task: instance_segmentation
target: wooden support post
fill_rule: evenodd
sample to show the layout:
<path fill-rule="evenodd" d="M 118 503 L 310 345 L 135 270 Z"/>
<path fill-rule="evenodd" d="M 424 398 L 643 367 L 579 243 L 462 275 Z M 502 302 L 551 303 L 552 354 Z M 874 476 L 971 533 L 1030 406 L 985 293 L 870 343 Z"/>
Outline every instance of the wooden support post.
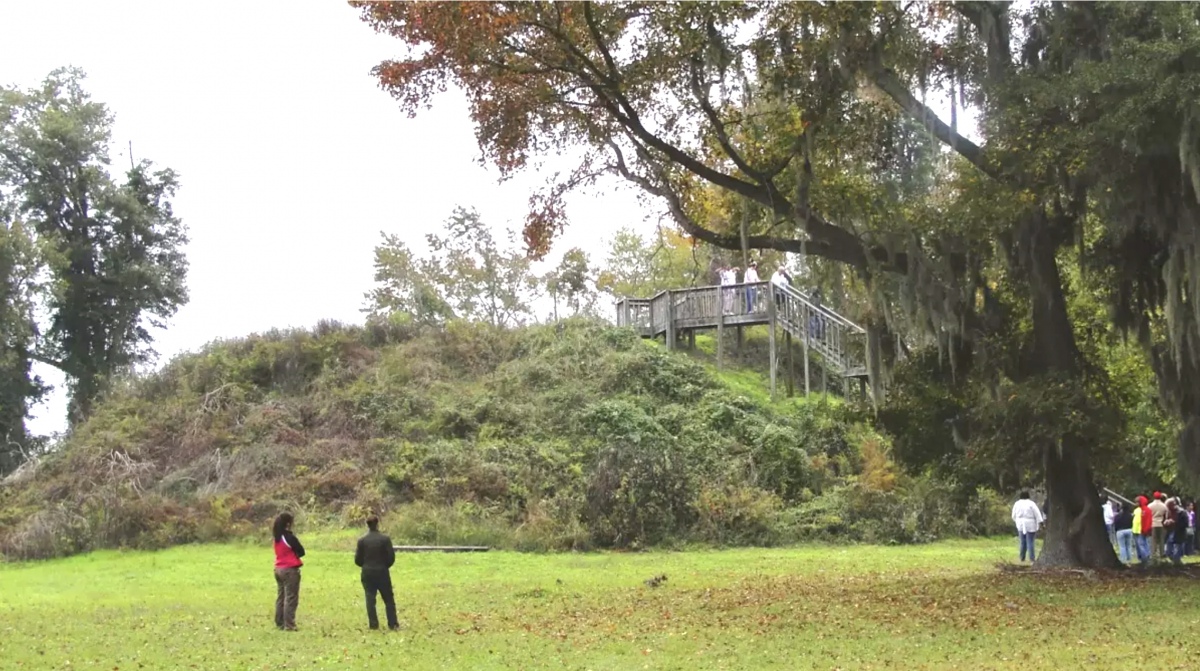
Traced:
<path fill-rule="evenodd" d="M 790 330 L 785 329 L 785 343 L 787 362 L 787 394 L 789 398 L 794 397 L 794 362 L 792 340 L 792 336 Z"/>
<path fill-rule="evenodd" d="M 828 392 L 828 367 L 823 365 L 822 370 L 822 394 L 827 396 Z"/>
<path fill-rule="evenodd" d="M 723 358 L 724 323 L 724 309 L 718 310 L 717 324 L 716 347 L 717 367 L 718 371 L 722 370 Z"/>
<path fill-rule="evenodd" d="M 655 323 L 655 318 L 654 301 L 652 300 L 648 303 L 649 325 L 649 337 L 653 340 L 657 340 L 657 333 Z"/>
<path fill-rule="evenodd" d="M 867 381 L 865 377 L 859 377 L 860 389 L 860 394 L 861 400 L 865 402 L 867 398 Z"/>
<path fill-rule="evenodd" d="M 675 320 L 675 309 L 673 292 L 669 290 L 666 293 L 667 313 L 666 317 L 665 336 L 666 346 L 668 350 L 674 350 L 676 343 Z"/>
<path fill-rule="evenodd" d="M 688 348 L 691 352 L 695 350 L 695 328 L 687 330 Z"/>
<path fill-rule="evenodd" d="M 768 338 L 769 342 L 770 374 L 770 389 L 771 399 L 775 401 L 776 393 L 777 365 L 778 360 L 776 348 L 776 322 L 777 318 L 775 302 L 773 296 L 768 298 L 767 302 L 768 322 L 769 333 Z"/>

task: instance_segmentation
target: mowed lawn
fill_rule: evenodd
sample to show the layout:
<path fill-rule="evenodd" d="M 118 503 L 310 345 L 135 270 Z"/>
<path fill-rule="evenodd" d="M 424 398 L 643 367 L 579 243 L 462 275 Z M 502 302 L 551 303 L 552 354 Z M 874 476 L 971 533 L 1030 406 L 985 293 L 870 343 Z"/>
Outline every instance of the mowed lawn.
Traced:
<path fill-rule="evenodd" d="M 277 632 L 272 622 L 274 591 L 270 548 L 243 544 L 183 547 L 160 552 L 104 552 L 44 563 L 0 565 L 0 669 L 544 669 L 1156 669 L 1200 669 L 1200 582 L 1184 578 L 1130 578 L 1095 580 L 1083 575 L 1033 576 L 997 571 L 996 562 L 1013 559 L 1015 541 L 949 542 L 917 547 L 815 547 L 632 554 L 611 553 L 542 555 L 507 553 L 401 555 L 393 572 L 404 630 L 398 633 L 368 632 L 348 535 L 303 538 L 313 547 L 305 561 L 297 633 Z M 668 582 L 653 590 L 642 581 L 665 572 Z"/>

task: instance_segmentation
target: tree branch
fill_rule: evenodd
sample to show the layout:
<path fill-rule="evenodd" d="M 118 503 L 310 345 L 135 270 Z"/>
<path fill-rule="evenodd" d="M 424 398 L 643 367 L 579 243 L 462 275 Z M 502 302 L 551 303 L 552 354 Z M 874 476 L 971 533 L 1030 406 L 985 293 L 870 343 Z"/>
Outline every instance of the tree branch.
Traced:
<path fill-rule="evenodd" d="M 773 249 L 786 252 L 808 254 L 847 264 L 861 271 L 868 270 L 868 257 L 862 241 L 847 231 L 822 220 L 822 224 L 805 240 L 764 235 L 752 235 L 747 240 L 748 246 L 757 249 Z M 647 192 L 664 199 L 674 220 L 685 232 L 699 240 L 724 249 L 741 250 L 741 236 L 715 232 L 699 224 L 688 216 L 678 192 L 670 186 L 669 180 L 662 168 L 654 168 L 658 182 L 636 173 L 630 169 L 620 148 L 615 142 L 606 141 L 607 146 L 613 151 L 615 162 L 610 168 Z M 900 273 L 907 272 L 907 257 L 905 253 L 889 254 L 884 248 L 873 248 L 869 256 L 885 270 Z M 636 147 L 645 164 L 652 164 L 643 147 Z"/>
<path fill-rule="evenodd" d="M 701 83 L 701 65 L 694 55 L 690 60 L 689 67 L 690 73 L 689 82 L 692 93 L 709 122 L 712 126 L 719 144 L 725 153 L 742 172 L 760 182 L 765 182 L 763 173 L 749 165 L 744 158 L 733 145 L 724 123 L 712 105 L 709 96 L 711 84 Z"/>
<path fill-rule="evenodd" d="M 36 362 L 51 366 L 64 372 L 66 372 L 65 365 L 63 362 L 38 354 L 35 352 L 28 352 L 27 355 L 30 359 Z"/>
<path fill-rule="evenodd" d="M 867 270 L 870 259 L 891 271 L 905 272 L 908 258 L 902 253 L 892 254 L 880 247 L 872 248 L 869 255 L 862 241 L 853 233 L 831 223 L 805 203 L 792 203 L 775 185 L 772 178 L 748 166 L 725 136 L 723 147 L 747 175 L 757 175 L 763 183 L 756 184 L 709 166 L 686 151 L 646 128 L 636 107 L 620 88 L 617 66 L 603 39 L 593 15 L 585 12 L 591 38 L 605 62 L 603 67 L 595 62 L 563 31 L 551 25 L 534 21 L 529 24 L 542 30 L 560 44 L 577 66 L 575 73 L 587 86 L 635 144 L 647 164 L 652 166 L 657 162 L 649 158 L 647 150 L 652 149 L 662 154 L 666 159 L 707 182 L 763 206 L 776 215 L 790 218 L 800 223 L 809 240 L 752 235 L 748 244 L 757 248 L 767 248 L 800 253 L 806 252 L 848 264 L 862 271 Z M 742 241 L 736 236 L 725 236 L 700 226 L 687 217 L 681 200 L 660 168 L 654 169 L 661 184 L 655 184 L 645 177 L 631 172 L 615 142 L 607 141 L 618 157 L 614 170 L 650 193 L 664 198 L 680 226 L 696 238 L 722 248 L 739 249 Z M 718 116 L 714 128 L 723 128 Z"/>
<path fill-rule="evenodd" d="M 585 20 L 593 40 L 603 59 L 608 70 L 610 79 L 615 82 L 620 78 L 619 73 L 614 60 L 597 26 L 592 8 L 593 3 L 589 1 L 583 3 Z"/>
<path fill-rule="evenodd" d="M 989 160 L 982 148 L 960 134 L 939 118 L 933 110 L 916 98 L 891 68 L 885 67 L 877 57 L 868 67 L 868 73 L 875 84 L 914 119 L 920 122 L 941 141 L 984 173 L 995 179 L 1001 179 L 1000 173 Z"/>

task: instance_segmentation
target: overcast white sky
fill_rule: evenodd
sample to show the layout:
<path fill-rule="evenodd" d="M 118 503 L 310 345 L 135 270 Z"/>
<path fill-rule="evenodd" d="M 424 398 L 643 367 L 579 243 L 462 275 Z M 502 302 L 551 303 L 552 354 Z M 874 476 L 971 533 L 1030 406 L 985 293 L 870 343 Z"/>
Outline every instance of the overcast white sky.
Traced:
<path fill-rule="evenodd" d="M 276 327 L 308 326 L 323 318 L 361 322 L 362 297 L 372 283 L 372 250 L 384 230 L 417 245 L 441 224 L 456 205 L 474 206 L 495 228 L 520 227 L 529 194 L 546 178 L 532 173 L 501 185 L 494 171 L 483 168 L 463 98 L 451 92 L 437 101 L 434 109 L 410 121 L 368 73 L 381 60 L 401 54 L 399 42 L 375 34 L 348 5 L 334 0 L 167 2 L 163 1 L 0 2 L 0 83 L 30 88 L 56 67 L 74 65 L 89 73 L 88 90 L 116 114 L 113 160 L 118 168 L 128 161 L 124 146 L 132 140 L 133 155 L 179 171 L 182 187 L 174 206 L 190 230 L 190 301 L 156 339 L 161 362 L 218 338 L 235 337 Z M 581 245 L 599 261 L 607 239 L 623 224 L 651 231 L 658 216 L 649 219 L 630 189 L 622 187 L 572 199 L 569 210 L 572 224 L 554 252 Z M 41 434 L 65 427 L 63 396 L 59 393 L 37 410 L 31 429 Z M 42 368 L 42 376 L 58 385 L 62 378 Z"/>

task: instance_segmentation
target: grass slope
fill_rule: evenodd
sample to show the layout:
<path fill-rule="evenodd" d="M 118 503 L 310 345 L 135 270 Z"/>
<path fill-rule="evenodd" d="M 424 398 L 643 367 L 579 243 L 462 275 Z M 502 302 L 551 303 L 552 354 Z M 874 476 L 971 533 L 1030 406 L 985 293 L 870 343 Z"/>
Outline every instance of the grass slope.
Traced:
<path fill-rule="evenodd" d="M 1176 579 L 1091 580 L 1083 576 L 1032 577 L 996 572 L 994 562 L 1011 559 L 1016 545 L 1010 540 L 954 541 L 906 548 L 814 546 L 784 550 L 750 549 L 664 553 L 402 555 L 393 574 L 405 630 L 397 634 L 367 631 L 347 534 L 304 538 L 313 547 L 303 576 L 297 634 L 275 632 L 271 618 L 274 595 L 269 548 L 244 544 L 194 546 L 155 552 L 102 552 L 35 564 L 0 565 L 0 657 L 4 669 L 314 669 L 816 669 L 1075 669 L 1188 668 L 1199 653 L 1200 593 Z M 664 586 L 651 590 L 642 581 L 661 572 L 669 576 Z"/>

